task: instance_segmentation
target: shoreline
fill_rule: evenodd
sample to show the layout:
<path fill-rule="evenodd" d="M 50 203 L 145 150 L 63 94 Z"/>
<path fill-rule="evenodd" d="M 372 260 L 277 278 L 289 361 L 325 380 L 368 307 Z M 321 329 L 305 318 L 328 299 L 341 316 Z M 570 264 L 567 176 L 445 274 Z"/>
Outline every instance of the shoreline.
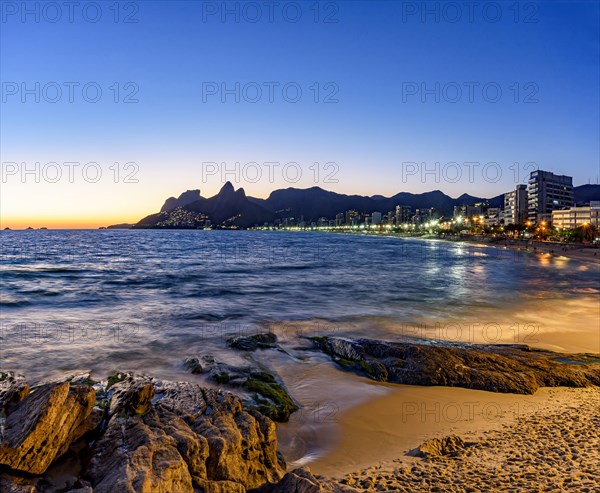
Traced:
<path fill-rule="evenodd" d="M 579 244 L 528 240 L 500 239 L 485 242 L 486 238 L 465 236 L 459 237 L 441 237 L 437 235 L 409 235 L 389 233 L 358 232 L 348 231 L 341 232 L 331 231 L 317 231 L 321 233 L 346 234 L 352 235 L 397 238 L 419 241 L 458 243 L 484 248 L 493 248 L 497 250 L 506 250 L 537 254 L 548 255 L 555 259 L 561 259 L 572 260 L 600 265 L 600 247 L 596 246 Z"/>
<path fill-rule="evenodd" d="M 533 394 L 502 393 L 456 387 L 408 385 L 378 382 L 356 374 L 342 371 L 331 361 L 316 352 L 320 364 L 309 366 L 319 379 L 306 382 L 302 392 L 294 396 L 307 405 L 306 399 L 336 399 L 336 391 L 346 394 L 345 404 L 336 412 L 336 408 L 319 406 L 311 416 L 314 425 L 308 432 L 316 434 L 321 446 L 311 455 L 307 449 L 300 460 L 293 460 L 280 434 L 286 430 L 291 438 L 302 438 L 302 429 L 272 423 L 270 443 L 279 438 L 278 448 L 287 462 L 287 469 L 277 473 L 279 477 L 288 471 L 274 492 L 283 493 L 289 491 L 285 478 L 303 477 L 304 471 L 320 486 L 323 493 L 349 493 L 383 491 L 408 492 L 456 492 L 458 487 L 480 493 L 506 488 L 516 482 L 520 488 L 514 491 L 547 491 L 555 483 L 591 492 L 600 465 L 600 387 L 543 387 Z M 96 390 L 100 399 L 111 400 L 107 384 L 130 389 L 140 396 L 122 405 L 133 406 L 126 417 L 116 413 L 110 421 L 115 427 L 124 418 L 134 423 L 161 412 L 161 406 L 154 408 L 155 400 L 175 391 L 178 412 L 189 413 L 188 393 L 198 386 L 190 381 L 162 382 L 154 378 L 125 372 L 97 381 L 87 372 L 72 372 L 68 378 L 72 388 Z M 459 450 L 447 456 L 428 458 L 415 457 L 415 450 L 428 440 L 438 441 L 449 437 L 464 443 Z M 260 359 L 270 367 L 287 368 L 279 374 L 285 382 L 297 369 L 280 351 L 264 352 Z M 48 471 L 51 481 L 71 480 L 79 473 L 60 458 Z M 100 416 L 115 407 L 112 401 L 94 409 L 94 426 L 100 426 Z M 115 433 L 103 432 L 104 448 L 110 447 Z M 538 484 L 537 470 L 547 470 L 547 483 Z M 223 389 L 212 386 L 205 391 L 224 396 Z M 145 403 L 143 412 L 136 407 L 143 394 Z M 128 391 L 114 396 L 118 401 L 128 395 Z M 156 441 L 152 447 L 167 446 L 167 442 Z M 157 390 L 145 395 L 151 383 Z M 146 425 L 156 426 L 152 416 Z M 65 382 L 66 375 L 53 382 Z M 64 385 L 49 381 L 43 385 Z M 88 413 L 94 401 L 88 399 Z M 0 487 L 6 478 L 0 474 Z"/>
<path fill-rule="evenodd" d="M 4 229 L 0 231 L 25 231 L 126 231 L 131 230 L 142 231 L 239 231 L 301 233 L 311 233 L 364 236 L 369 237 L 378 237 L 399 238 L 407 240 L 433 241 L 441 241 L 455 243 L 474 244 L 479 247 L 491 247 L 500 250 L 513 250 L 536 254 L 549 255 L 556 259 L 571 260 L 600 265 L 600 246 L 545 241 L 504 239 L 497 239 L 493 242 L 488 241 L 483 237 L 462 237 L 456 238 L 442 237 L 431 234 L 418 235 L 386 232 L 337 231 L 285 230 L 265 230 L 249 228 L 245 229 L 212 229 L 208 230 L 188 228 L 150 228 L 146 229 L 122 228 L 91 228 L 56 229 L 39 228 L 31 230 L 21 229 Z"/>
<path fill-rule="evenodd" d="M 388 417 L 390 402 L 381 402 L 376 406 L 377 412 L 367 421 L 360 421 L 361 409 L 354 410 L 341 418 L 346 422 L 363 428 L 348 435 L 344 450 L 351 453 L 356 462 L 343 464 L 338 463 L 343 452 L 341 447 L 328 458 L 313 466 L 316 471 L 335 477 L 343 484 L 359 488 L 363 491 L 395 491 L 400 492 L 457 491 L 458 487 L 475 492 L 499 491 L 508 488 L 512 491 L 548 491 L 558 488 L 564 488 L 586 492 L 595 491 L 600 465 L 600 388 L 571 389 L 561 388 L 544 388 L 526 401 L 514 412 L 511 396 L 507 396 L 505 415 L 490 427 L 481 421 L 459 422 L 455 427 L 448 421 L 440 429 L 422 434 L 424 439 L 458 434 L 466 444 L 465 449 L 451 455 L 424 459 L 406 455 L 411 447 L 416 447 L 422 442 L 407 443 L 403 436 L 396 444 L 369 433 L 382 424 L 379 420 Z M 366 438 L 367 450 L 373 449 L 386 457 L 383 461 L 369 464 L 359 456 L 366 451 L 364 446 L 351 448 L 364 442 Z M 398 398 L 393 395 L 387 400 L 393 402 Z"/>
<path fill-rule="evenodd" d="M 363 403 L 342 413 L 339 417 L 340 440 L 328 453 L 307 464 L 316 473 L 337 480 L 373 467 L 390 470 L 400 465 L 409 466 L 423 463 L 422 459 L 408 454 L 426 440 L 457 434 L 466 441 L 482 441 L 490 434 L 518 427 L 520 423 L 536 415 L 559 412 L 564 406 L 596 401 L 600 404 L 600 389 L 590 387 L 581 389 L 563 388 L 542 388 L 533 395 L 499 394 L 490 392 L 444 387 L 413 387 L 397 386 L 391 393 Z"/>
<path fill-rule="evenodd" d="M 339 404 L 334 414 L 331 407 L 324 407 L 323 420 L 318 423 L 298 423 L 293 415 L 289 424 L 278 425 L 278 434 L 289 469 L 304 466 L 309 467 L 313 473 L 329 480 L 342 481 L 350 480 L 349 486 L 355 486 L 364 480 L 367 484 L 373 476 L 386 476 L 398 488 L 395 471 L 398 467 L 436 469 L 421 459 L 407 454 L 427 440 L 456 435 L 469 442 L 482 443 L 495 433 L 507 432 L 500 453 L 509 456 L 513 451 L 508 440 L 511 430 L 516 430 L 522 422 L 545 413 L 555 414 L 572 405 L 583 407 L 594 401 L 598 404 L 588 415 L 600 414 L 600 387 L 543 387 L 532 394 L 503 393 L 457 387 L 408 385 L 379 382 L 354 373 L 341 370 L 333 361 L 322 361 L 314 373 L 319 375 L 318 379 L 311 380 L 303 394 L 291 393 L 304 405 L 307 394 L 315 400 L 328 399 Z M 312 449 L 298 460 L 293 460 L 294 445 L 306 438 L 312 438 Z M 276 370 L 286 382 L 299 369 L 281 360 Z M 542 424 L 552 427 L 571 426 L 566 418 L 562 421 L 551 421 Z M 431 491 L 425 488 L 392 491 Z M 529 439 L 534 441 L 537 437 L 530 429 Z M 413 473 L 403 473 L 403 481 Z M 573 444 L 574 449 L 581 446 L 581 441 Z M 367 491 L 389 491 L 375 488 Z M 344 388 L 343 394 L 337 391 L 338 387 Z M 270 365 L 274 364 L 274 359 L 267 359 Z M 488 491 L 494 488 L 488 485 Z"/>
<path fill-rule="evenodd" d="M 533 393 L 523 393 L 519 390 L 502 390 L 502 364 L 500 359 L 490 366 L 493 385 L 483 390 L 473 390 L 477 386 L 448 383 L 428 386 L 378 382 L 375 377 L 365 382 L 383 393 L 341 410 L 333 426 L 336 430 L 334 445 L 307 464 L 317 473 L 338 480 L 352 473 L 365 477 L 356 471 L 391 470 L 401 465 L 412 466 L 424 462 L 410 453 L 425 441 L 457 435 L 461 440 L 478 442 L 485 439 L 487 434 L 515 428 L 532 417 L 545 413 L 556 414 L 569 406 L 582 406 L 597 403 L 586 418 L 600 417 L 600 388 L 593 385 L 597 380 L 591 380 L 592 384 L 582 388 L 577 384 L 572 387 L 558 386 L 554 376 L 547 380 L 552 387 L 533 388 Z M 343 343 L 329 348 L 337 358 L 358 358 L 374 367 L 384 361 L 391 375 L 396 361 L 402 361 L 401 366 L 410 365 L 411 371 L 416 371 L 415 361 L 409 364 L 412 352 L 404 353 L 401 348 L 395 353 L 383 347 L 361 345 L 350 347 Z M 451 373 L 458 367 L 461 376 L 465 364 L 478 374 L 487 370 L 479 366 L 479 357 L 472 363 L 461 361 L 457 354 L 448 354 L 443 357 L 449 362 L 438 367 L 451 383 Z M 537 363 L 529 367 L 532 355 L 524 360 L 526 365 L 523 369 L 511 368 L 510 373 L 516 376 L 530 367 L 530 371 L 540 371 Z M 600 354 L 587 353 L 595 357 L 591 362 L 598 363 Z M 549 421 L 548 426 L 559 426 L 553 421 Z M 558 380 L 563 385 L 568 385 L 567 380 Z M 600 428 L 595 435 L 600 441 Z M 548 369 L 544 376 L 555 370 Z M 501 372 L 496 378 L 494 372 Z M 596 457 L 600 458 L 600 448 Z M 350 363 L 344 362 L 344 368 Z"/>

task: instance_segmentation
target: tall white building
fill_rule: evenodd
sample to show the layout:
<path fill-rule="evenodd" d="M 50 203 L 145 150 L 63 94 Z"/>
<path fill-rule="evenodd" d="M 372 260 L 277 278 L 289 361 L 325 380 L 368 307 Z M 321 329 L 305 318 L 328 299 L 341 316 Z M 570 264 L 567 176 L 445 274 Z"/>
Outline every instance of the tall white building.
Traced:
<path fill-rule="evenodd" d="M 528 208 L 528 197 L 527 186 L 523 184 L 519 184 L 513 191 L 504 194 L 504 210 L 503 217 L 505 225 L 512 224 L 522 224 L 527 220 Z"/>

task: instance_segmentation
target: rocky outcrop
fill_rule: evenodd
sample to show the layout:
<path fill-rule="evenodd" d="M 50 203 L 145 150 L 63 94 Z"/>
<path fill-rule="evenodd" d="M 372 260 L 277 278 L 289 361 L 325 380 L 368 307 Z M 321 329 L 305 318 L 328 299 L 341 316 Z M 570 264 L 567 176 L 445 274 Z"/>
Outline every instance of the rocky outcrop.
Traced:
<path fill-rule="evenodd" d="M 159 213 L 148 216 L 139 221 L 133 228 L 172 228 L 183 229 L 203 227 L 209 224 L 214 227 L 235 228 L 244 228 L 261 224 L 274 218 L 273 212 L 266 209 L 256 201 L 249 201 L 242 188 L 235 190 L 231 182 L 226 182 L 217 195 L 209 198 L 204 198 L 199 195 L 199 191 L 191 191 L 176 199 L 171 198 L 167 200 Z M 187 201 L 195 197 L 197 200 Z"/>
<path fill-rule="evenodd" d="M 17 403 L 24 399 L 29 392 L 30 388 L 26 381 L 24 376 L 16 374 L 13 372 L 0 372 L 0 410 Z"/>
<path fill-rule="evenodd" d="M 7 416 L 0 442 L 0 464 L 15 470 L 33 474 L 42 474 L 54 460 L 65 452 L 71 444 L 89 430 L 89 423 L 85 423 L 93 410 L 95 399 L 95 390 L 87 386 L 73 386 L 68 382 L 43 385 L 32 390 Z"/>
<path fill-rule="evenodd" d="M 184 366 L 190 373 L 195 374 L 201 374 L 204 370 L 202 365 L 199 359 L 195 357 L 187 357 L 184 362 Z"/>
<path fill-rule="evenodd" d="M 524 345 L 476 345 L 452 343 L 402 343 L 334 337 L 314 337 L 313 342 L 343 368 L 362 373 L 375 380 L 403 384 L 452 386 L 506 393 L 533 394 L 541 387 L 567 386 L 574 387 L 600 386 L 600 355 L 588 354 L 563 354 L 534 349 Z"/>
<path fill-rule="evenodd" d="M 227 341 L 229 346 L 235 349 L 246 351 L 253 351 L 259 349 L 267 349 L 276 347 L 277 338 L 275 334 L 270 332 L 265 333 L 261 333 L 249 336 L 242 336 L 231 338 Z"/>
<path fill-rule="evenodd" d="M 196 189 L 194 190 L 188 190 L 180 194 L 178 198 L 173 197 L 169 197 L 165 202 L 159 212 L 168 212 L 178 207 L 182 207 L 188 204 L 196 201 L 201 199 L 200 190 Z"/>
<path fill-rule="evenodd" d="M 200 362 L 200 358 L 194 357 L 187 357 L 183 364 L 192 374 L 205 373 L 208 379 L 218 385 L 224 385 L 241 391 L 245 396 L 244 403 L 247 408 L 257 410 L 262 414 L 278 422 L 288 422 L 290 414 L 300 409 L 282 384 L 278 382 L 275 376 L 264 368 L 257 366 L 234 366 L 218 362 L 211 357 L 206 355 L 202 357 L 203 366 Z M 252 339 L 253 343 L 262 339 Z"/>
<path fill-rule="evenodd" d="M 461 451 L 465 448 L 465 443 L 461 437 L 454 435 L 450 436 L 430 439 L 421 444 L 416 450 L 414 455 L 426 458 L 432 458 L 454 454 Z"/>
<path fill-rule="evenodd" d="M 287 473 L 279 483 L 267 485 L 260 489 L 258 493 L 358 493 L 358 491 L 352 487 L 340 484 L 334 481 L 329 481 L 317 478 L 313 475 L 308 467 L 303 467 Z"/>
<path fill-rule="evenodd" d="M 244 411 L 240 398 L 229 393 L 205 388 L 193 383 L 174 383 L 130 376 L 112 386 L 108 425 L 101 438 L 92 448 L 92 456 L 88 472 L 95 493 L 119 490 L 127 492 L 193 492 L 201 487 L 206 491 L 245 491 L 262 485 L 266 482 L 277 482 L 284 473 L 283 465 L 277 454 L 277 444 L 274 423 L 261 414 Z"/>
<path fill-rule="evenodd" d="M 240 397 L 225 391 L 206 388 L 190 382 L 171 382 L 119 372 L 103 382 L 85 385 L 71 381 L 46 383 L 36 387 L 22 400 L 15 399 L 24 382 L 13 374 L 10 386 L 6 377 L 0 391 L 0 402 L 8 403 L 0 411 L 8 413 L 0 442 L 0 466 L 5 472 L 0 475 L 1 491 L 27 491 L 33 493 L 59 490 L 51 486 L 52 478 L 41 475 L 69 449 L 69 454 L 79 453 L 80 464 L 70 490 L 60 487 L 60 491 L 104 492 L 225 493 L 241 493 L 278 483 L 285 473 L 285 465 L 278 451 L 275 423 L 256 410 L 246 410 Z"/>
<path fill-rule="evenodd" d="M 117 413 L 126 413 L 136 415 L 142 415 L 146 413 L 150 410 L 154 393 L 154 385 L 152 381 L 144 378 L 135 378 L 130 374 L 126 379 L 116 383 L 110 387 L 111 394 L 109 408 L 109 417 Z"/>

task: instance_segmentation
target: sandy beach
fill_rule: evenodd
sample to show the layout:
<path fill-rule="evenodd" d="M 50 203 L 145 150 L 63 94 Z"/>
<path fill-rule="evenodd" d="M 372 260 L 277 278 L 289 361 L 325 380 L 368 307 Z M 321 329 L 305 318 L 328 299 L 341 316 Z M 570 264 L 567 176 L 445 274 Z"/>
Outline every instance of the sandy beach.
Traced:
<path fill-rule="evenodd" d="M 334 479 L 362 491 L 416 492 L 421 491 L 475 492 L 500 491 L 598 491 L 600 471 L 600 389 L 596 387 L 576 389 L 562 387 L 541 389 L 531 396 L 444 387 L 424 387 L 361 381 L 360 385 L 372 388 L 371 397 L 338 413 L 332 426 L 337 432 L 328 434 L 335 439 L 333 447 L 307 464 L 315 474 Z M 597 306 L 597 300 L 593 295 L 562 303 L 560 324 L 553 310 L 544 313 L 525 307 L 510 314 L 517 320 L 528 312 L 529 320 L 539 323 L 540 331 L 526 341 L 518 341 L 537 348 L 572 353 L 600 354 L 600 332 L 597 315 L 590 307 Z M 469 445 L 457 455 L 433 459 L 422 459 L 413 455 L 416 448 L 427 440 L 455 435 L 461 438 Z M 564 267 L 572 269 L 597 268 L 586 263 L 569 263 Z M 469 314 L 473 320 L 485 320 L 484 312 Z M 471 337 L 466 342 L 489 343 L 485 338 Z M 561 331 L 565 320 L 577 321 Z M 494 342 L 516 342 L 508 338 Z"/>
<path fill-rule="evenodd" d="M 423 492 L 554 491 L 597 492 L 600 473 L 600 390 L 596 388 L 574 389 L 542 389 L 535 396 L 481 396 L 480 404 L 493 405 L 502 410 L 502 416 L 496 420 L 486 420 L 481 417 L 454 423 L 447 419 L 435 422 L 435 414 L 428 415 L 433 423 L 411 418 L 405 423 L 393 412 L 393 408 L 404 404 L 400 391 L 371 404 L 368 416 L 358 407 L 340 418 L 344 431 L 344 440 L 335 452 L 312 465 L 314 471 L 340 478 L 343 483 L 363 491 Z M 408 456 L 408 452 L 424 438 L 433 436 L 453 434 L 465 439 L 466 448 L 454 455 L 425 459 Z M 438 396 L 455 400 L 467 395 L 446 395 L 445 389 L 438 389 Z M 365 457 L 384 459 L 375 466 L 366 467 Z M 414 393 L 428 403 L 426 394 L 417 389 Z M 391 438 L 386 428 L 395 430 Z M 355 473 L 346 473 L 354 467 Z"/>
<path fill-rule="evenodd" d="M 446 240 L 449 241 L 463 241 L 470 244 L 474 243 L 482 246 L 496 248 L 500 250 L 509 250 L 519 252 L 535 254 L 561 260 L 572 260 L 600 265 L 600 248 L 578 244 L 567 244 L 551 242 L 533 241 L 528 242 L 511 240 L 499 241 L 493 243 L 481 242 L 480 239 L 471 239 L 465 237 L 458 240 Z"/>

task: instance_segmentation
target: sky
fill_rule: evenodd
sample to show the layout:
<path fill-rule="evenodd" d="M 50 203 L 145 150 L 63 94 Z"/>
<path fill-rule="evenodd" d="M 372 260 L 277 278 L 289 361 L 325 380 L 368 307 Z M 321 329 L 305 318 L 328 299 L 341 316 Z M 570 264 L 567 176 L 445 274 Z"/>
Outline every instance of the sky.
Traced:
<path fill-rule="evenodd" d="M 598 182 L 600 158 L 600 3 L 594 0 L 578 2 L 467 2 L 343 1 L 260 2 L 219 1 L 80 2 L 70 7 L 62 2 L 0 2 L 0 77 L 2 84 L 0 123 L 0 227 L 95 227 L 135 221 L 158 210 L 166 198 L 190 189 L 200 189 L 203 196 L 214 196 L 226 180 L 259 198 L 278 188 L 319 186 L 339 193 L 389 196 L 402 191 L 417 193 L 439 189 L 454 197 L 467 193 L 481 197 L 493 197 L 526 182 L 529 172 L 538 168 L 572 176 L 575 185 Z"/>

